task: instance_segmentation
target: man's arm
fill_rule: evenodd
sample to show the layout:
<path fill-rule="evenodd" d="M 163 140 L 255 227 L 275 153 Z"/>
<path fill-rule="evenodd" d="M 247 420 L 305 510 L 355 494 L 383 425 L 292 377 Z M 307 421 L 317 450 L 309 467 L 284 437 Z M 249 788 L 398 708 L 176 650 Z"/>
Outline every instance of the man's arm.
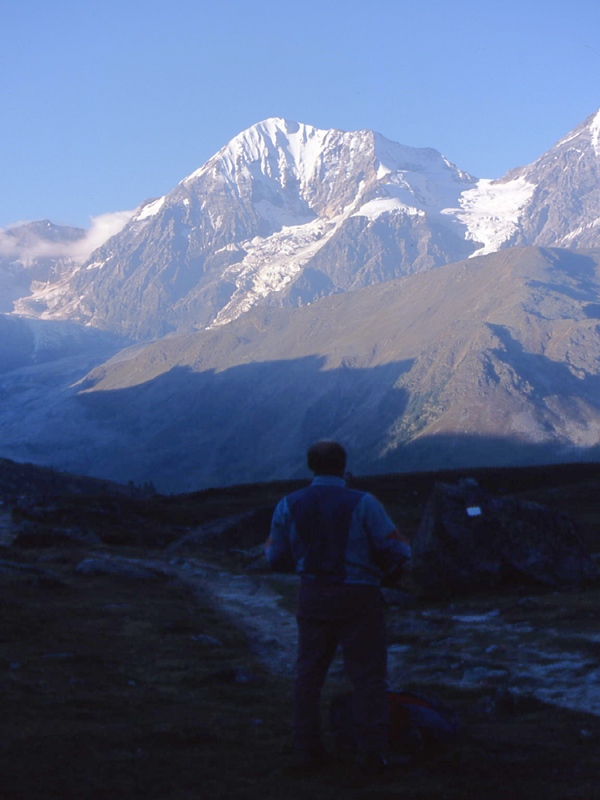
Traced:
<path fill-rule="evenodd" d="M 372 550 L 373 561 L 382 571 L 386 575 L 400 574 L 405 563 L 411 556 L 410 541 L 407 536 L 399 531 L 388 516 L 383 507 L 373 496 L 367 495 L 364 501 L 364 521 L 368 532 Z"/>
<path fill-rule="evenodd" d="M 268 567 L 273 570 L 286 571 L 294 571 L 295 565 L 290 544 L 290 533 L 291 519 L 285 498 L 277 505 L 273 514 L 270 533 L 269 537 L 265 543 L 265 554 Z"/>

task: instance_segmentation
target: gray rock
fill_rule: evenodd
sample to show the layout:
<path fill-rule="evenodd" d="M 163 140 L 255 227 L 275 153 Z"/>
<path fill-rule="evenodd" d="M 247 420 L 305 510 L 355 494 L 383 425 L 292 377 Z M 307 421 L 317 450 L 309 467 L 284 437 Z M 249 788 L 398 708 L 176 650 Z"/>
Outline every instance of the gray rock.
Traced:
<path fill-rule="evenodd" d="M 504 584 L 538 584 L 558 588 L 581 585 L 598 578 L 598 569 L 583 545 L 572 521 L 566 516 L 543 506 L 506 497 L 493 497 L 475 484 L 461 481 L 458 485 L 437 484 L 426 507 L 420 528 L 412 543 L 412 577 L 426 595 L 449 596 L 496 588 Z"/>
<path fill-rule="evenodd" d="M 163 573 L 158 570 L 150 568 L 131 562 L 120 559 L 95 557 L 86 559 L 78 564 L 75 571 L 79 575 L 97 576 L 101 575 L 121 577 L 126 579 L 151 580 L 161 579 L 165 577 Z"/>

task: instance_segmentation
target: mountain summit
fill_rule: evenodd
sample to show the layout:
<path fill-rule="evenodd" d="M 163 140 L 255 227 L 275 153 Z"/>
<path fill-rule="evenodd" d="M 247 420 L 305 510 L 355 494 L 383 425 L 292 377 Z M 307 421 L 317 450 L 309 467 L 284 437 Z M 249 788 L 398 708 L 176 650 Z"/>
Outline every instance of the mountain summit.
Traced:
<path fill-rule="evenodd" d="M 476 247 L 465 238 L 465 225 L 446 209 L 459 207 L 461 193 L 477 184 L 474 179 L 451 164 L 435 150 L 404 147 L 370 131 L 327 131 L 279 119 L 270 119 L 243 132 L 166 196 L 142 204 L 122 232 L 108 241 L 62 287 L 45 287 L 20 303 L 18 310 L 51 318 L 70 318 L 137 338 L 156 337 L 174 330 L 193 330 L 228 322 L 259 302 L 295 306 L 313 302 L 318 297 L 417 272 L 468 256 Z"/>
<path fill-rule="evenodd" d="M 482 255 L 514 245 L 576 247 L 600 245 L 600 111 L 589 118 L 528 167 L 515 169 L 499 180 L 477 179 L 458 169 L 434 149 L 402 146 L 371 131 L 324 130 L 274 117 L 245 130 L 165 196 L 142 204 L 122 231 L 96 250 L 84 265 L 60 282 L 43 285 L 17 303 L 16 311 L 45 318 L 69 319 L 138 339 L 156 338 L 173 331 L 188 332 L 228 323 L 257 304 L 301 307 L 319 298 L 419 272 L 475 255 Z"/>

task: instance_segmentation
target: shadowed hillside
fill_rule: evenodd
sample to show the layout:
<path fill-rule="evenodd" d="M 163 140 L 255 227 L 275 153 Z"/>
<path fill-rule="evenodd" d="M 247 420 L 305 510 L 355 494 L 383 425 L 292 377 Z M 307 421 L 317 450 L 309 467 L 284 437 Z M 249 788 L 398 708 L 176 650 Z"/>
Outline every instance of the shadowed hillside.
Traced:
<path fill-rule="evenodd" d="M 179 492 L 215 486 L 303 476 L 302 454 L 310 442 L 321 437 L 339 439 L 349 448 L 356 474 L 372 473 L 595 460 L 600 439 L 600 362 L 598 253 L 536 248 L 515 248 L 328 298 L 299 309 L 254 309 L 228 325 L 189 335 L 174 336 L 124 350 L 77 381 L 71 372 L 47 372 L 39 366 L 7 372 L 0 387 L 0 451 L 4 456 L 125 482 L 153 482 L 161 492 Z"/>

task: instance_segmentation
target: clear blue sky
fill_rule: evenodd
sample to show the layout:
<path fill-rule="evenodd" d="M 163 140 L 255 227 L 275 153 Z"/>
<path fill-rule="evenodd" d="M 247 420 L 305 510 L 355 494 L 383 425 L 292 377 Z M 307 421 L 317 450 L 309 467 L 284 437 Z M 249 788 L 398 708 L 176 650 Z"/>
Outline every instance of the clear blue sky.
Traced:
<path fill-rule="evenodd" d="M 372 129 L 406 145 L 434 147 L 463 169 L 478 177 L 499 178 L 510 168 L 529 163 L 600 106 L 600 3 L 596 0 L 410 0 L 306 0 L 302 2 L 263 0 L 108 0 L 94 4 L 78 0 L 21 0 L 3 6 L 0 55 L 1 145 L 0 228 L 22 220 L 47 219 L 87 227 L 90 216 L 134 208 L 144 199 L 165 194 L 243 129 L 267 117 L 280 116 L 325 128 Z"/>

